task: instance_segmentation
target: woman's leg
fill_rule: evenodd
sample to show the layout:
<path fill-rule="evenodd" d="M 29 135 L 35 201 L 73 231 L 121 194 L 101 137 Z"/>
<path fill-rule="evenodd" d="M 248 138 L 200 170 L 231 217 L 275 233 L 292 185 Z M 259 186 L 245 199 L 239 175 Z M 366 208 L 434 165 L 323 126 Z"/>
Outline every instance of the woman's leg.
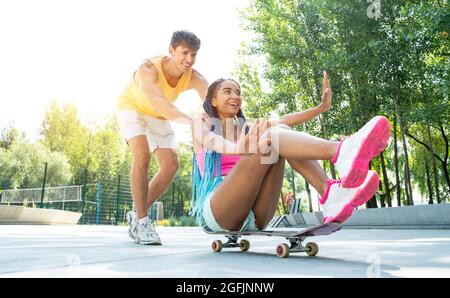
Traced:
<path fill-rule="evenodd" d="M 255 216 L 255 222 L 258 229 L 264 228 L 274 216 L 279 199 L 284 175 L 284 158 L 279 158 L 279 161 L 274 165 L 270 167 L 265 176 L 258 194 L 255 200 L 255 204 L 252 209 Z M 327 187 L 328 177 L 318 162 L 313 160 L 305 160 L 301 161 L 297 160 L 288 160 L 288 162 L 294 170 L 301 174 L 307 181 L 310 184 L 323 196 Z"/>
<path fill-rule="evenodd" d="M 229 230 L 239 230 L 252 208 L 254 210 L 257 227 L 264 227 L 273 216 L 278 202 L 283 177 L 285 160 L 280 156 L 275 164 L 263 164 L 261 161 L 263 157 L 260 153 L 247 156 L 243 156 L 212 195 L 211 200 L 211 208 L 215 219 L 220 226 Z M 296 161 L 308 160 L 300 164 L 300 168 L 311 180 L 313 186 L 317 186 L 319 191 L 323 186 L 316 182 L 322 180 L 322 174 L 317 174 L 319 165 L 308 159 L 314 158 L 321 159 L 331 159 L 337 150 L 338 143 L 328 141 L 298 132 L 281 128 L 276 131 L 279 141 L 280 152 L 285 155 L 293 157 Z"/>
<path fill-rule="evenodd" d="M 285 160 L 284 158 L 279 158 L 278 162 L 271 166 L 264 177 L 260 190 L 255 199 L 255 202 L 252 208 L 255 216 L 255 224 L 258 229 L 262 229 L 267 226 L 267 225 L 273 217 L 276 211 L 279 200 L 284 176 Z"/>
<path fill-rule="evenodd" d="M 241 188 L 237 183 L 244 177 L 242 171 L 237 175 L 230 172 L 226 179 L 228 184 L 224 185 L 225 181 L 220 185 L 224 187 L 223 197 L 215 191 L 213 196 L 214 202 L 211 203 L 216 220 L 222 227 L 232 230 L 238 230 L 252 209 L 255 215 L 256 226 L 260 229 L 264 228 L 273 217 L 278 203 L 282 185 L 284 173 L 285 159 L 279 158 L 278 162 L 268 168 L 260 184 L 259 191 L 255 190 L 249 193 L 244 194 L 249 200 L 243 199 Z M 294 169 L 298 172 L 323 196 L 327 186 L 328 178 L 318 162 L 309 160 L 303 161 L 290 160 L 289 162 Z M 233 221 L 233 225 L 227 226 L 227 222 L 220 218 L 222 212 L 229 221 Z M 251 174 L 255 173 L 252 165 L 249 169 Z M 236 194 L 232 194 L 233 190 L 238 190 Z M 234 196 L 238 202 L 231 200 Z M 248 186 L 244 186 L 245 190 L 248 191 Z M 236 215 L 237 210 L 243 211 Z M 228 190 L 227 185 L 233 185 Z M 252 201 L 254 202 L 253 206 L 249 206 Z M 230 211 L 233 215 L 229 214 L 225 213 Z M 228 211 L 220 211 L 226 208 Z"/>
<path fill-rule="evenodd" d="M 216 221 L 222 228 L 230 230 L 239 230 L 249 213 L 255 202 L 256 197 L 259 192 L 266 173 L 272 165 L 268 164 L 263 164 L 260 162 L 261 154 L 254 154 L 247 156 L 242 156 L 220 185 L 216 189 L 212 195 L 211 200 L 211 209 Z"/>
<path fill-rule="evenodd" d="M 281 187 L 282 179 L 282 172 L 275 166 L 279 165 L 279 160 L 273 165 L 261 163 L 262 154 L 254 154 L 249 156 L 242 157 L 225 179 L 212 195 L 211 202 L 212 211 L 217 223 L 225 229 L 234 230 L 240 229 L 251 208 L 256 209 L 255 218 L 260 217 L 257 221 L 260 228 L 268 218 L 270 212 L 274 212 Z M 329 160 L 336 156 L 340 143 L 317 138 L 310 135 L 276 126 L 269 129 L 272 142 L 272 148 L 283 158 L 293 162 L 299 171 L 304 173 L 311 183 L 323 197 L 328 179 L 316 160 Z M 374 141 L 376 150 L 370 155 L 378 154 L 387 143 L 386 138 L 390 132 L 380 133 L 382 128 L 386 127 L 386 122 L 380 127 L 373 130 L 367 123 L 362 129 L 363 133 L 359 135 L 362 139 L 366 136 L 376 140 L 377 135 L 383 136 L 382 141 Z M 271 167 L 275 167 L 268 180 L 264 181 L 266 174 Z M 265 189 L 272 183 L 280 183 L 279 189 L 275 188 Z M 389 131 L 389 126 L 387 122 L 387 131 Z"/>
<path fill-rule="evenodd" d="M 304 177 L 307 182 L 314 187 L 319 194 L 323 196 L 325 192 L 327 187 L 327 183 L 329 179 L 322 167 L 320 165 L 318 161 L 314 160 L 297 160 L 290 159 L 288 162 L 294 170 Z"/>
<path fill-rule="evenodd" d="M 277 156 L 277 154 L 283 157 L 288 160 L 292 159 L 297 160 L 332 160 L 336 167 L 341 178 L 342 187 L 353 188 L 362 184 L 367 176 L 369 162 L 382 151 L 384 150 L 388 143 L 390 134 L 390 125 L 388 119 L 382 116 L 376 116 L 363 126 L 360 130 L 349 137 L 344 139 L 340 142 L 333 142 L 311 136 L 307 134 L 287 129 L 283 129 L 283 126 L 276 126 L 267 130 L 262 137 L 270 136 L 272 141 L 271 149 L 278 153 L 272 155 Z"/>
<path fill-rule="evenodd" d="M 278 153 L 282 157 L 288 160 L 331 160 L 338 150 L 339 142 L 330 141 L 315 137 L 305 133 L 285 128 L 282 126 L 276 126 L 268 129 L 268 133 L 272 141 L 271 149 Z M 265 134 L 262 138 L 267 137 Z"/>

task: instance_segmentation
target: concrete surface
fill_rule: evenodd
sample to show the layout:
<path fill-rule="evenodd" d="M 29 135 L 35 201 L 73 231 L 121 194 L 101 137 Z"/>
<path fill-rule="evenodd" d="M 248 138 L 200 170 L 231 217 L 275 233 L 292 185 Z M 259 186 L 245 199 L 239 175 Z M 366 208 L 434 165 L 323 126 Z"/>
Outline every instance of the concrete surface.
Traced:
<path fill-rule="evenodd" d="M 220 236 L 204 234 L 198 227 L 157 227 L 164 246 L 143 246 L 134 244 L 128 237 L 125 226 L 27 226 L 1 225 L 0 230 L 0 277 L 185 277 L 220 277 L 224 278 L 263 277 L 450 277 L 450 232 L 446 230 L 362 230 L 344 229 L 332 235 L 315 237 L 307 239 L 319 244 L 319 254 L 315 257 L 309 257 L 304 253 L 291 254 L 287 259 L 281 259 L 275 255 L 275 249 L 278 244 L 287 240 L 278 237 L 256 236 L 244 237 L 251 242 L 250 252 L 240 252 L 238 248 L 226 249 L 219 253 L 212 252 L 210 248 L 213 239 L 224 239 Z"/>

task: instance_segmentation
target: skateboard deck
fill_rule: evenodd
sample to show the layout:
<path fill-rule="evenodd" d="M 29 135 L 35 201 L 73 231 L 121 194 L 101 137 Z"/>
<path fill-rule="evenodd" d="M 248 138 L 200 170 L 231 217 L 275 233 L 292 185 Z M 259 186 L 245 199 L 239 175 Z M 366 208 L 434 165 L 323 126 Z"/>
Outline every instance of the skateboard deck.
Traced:
<path fill-rule="evenodd" d="M 281 237 L 285 237 L 290 243 L 290 247 L 286 243 L 282 243 L 277 246 L 276 252 L 279 257 L 287 257 L 290 252 L 305 252 L 310 256 L 315 256 L 318 252 L 318 246 L 315 242 L 310 242 L 303 246 L 302 242 L 308 237 L 329 235 L 341 229 L 341 223 L 333 223 L 321 224 L 302 229 L 295 230 L 271 229 L 260 231 L 230 231 L 216 232 L 212 231 L 206 227 L 203 227 L 204 232 L 211 234 L 224 235 L 229 241 L 223 244 L 222 241 L 218 240 L 213 241 L 212 246 L 213 251 L 218 252 L 225 248 L 239 247 L 243 251 L 247 251 L 250 247 L 250 241 L 243 239 L 238 243 L 237 241 L 239 237 L 244 236 L 259 235 Z"/>

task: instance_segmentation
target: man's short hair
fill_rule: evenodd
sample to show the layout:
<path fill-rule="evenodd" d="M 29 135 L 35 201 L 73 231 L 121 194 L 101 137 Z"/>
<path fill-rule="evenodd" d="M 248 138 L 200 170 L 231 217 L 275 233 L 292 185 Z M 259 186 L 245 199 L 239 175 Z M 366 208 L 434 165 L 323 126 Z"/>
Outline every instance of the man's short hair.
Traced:
<path fill-rule="evenodd" d="M 199 50 L 200 46 L 200 39 L 193 33 L 189 31 L 185 30 L 178 30 L 180 31 L 175 31 L 172 35 L 170 46 L 172 46 L 175 50 L 178 46 L 182 45 L 186 47 L 195 52 Z"/>

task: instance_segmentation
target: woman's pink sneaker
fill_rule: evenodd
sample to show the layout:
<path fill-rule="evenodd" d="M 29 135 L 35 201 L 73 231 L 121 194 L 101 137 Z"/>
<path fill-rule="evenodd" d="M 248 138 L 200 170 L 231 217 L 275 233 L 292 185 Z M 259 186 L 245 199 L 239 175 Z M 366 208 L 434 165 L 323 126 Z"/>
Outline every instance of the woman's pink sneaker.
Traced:
<path fill-rule="evenodd" d="M 359 187 L 353 188 L 343 188 L 341 184 L 337 182 L 329 183 L 326 193 L 320 201 L 323 209 L 324 223 L 336 222 L 343 223 L 351 216 L 354 209 L 361 205 L 362 205 L 372 198 L 377 191 L 380 183 L 378 174 L 374 171 L 369 171 L 364 182 Z"/>
<path fill-rule="evenodd" d="M 367 123 L 356 133 L 342 140 L 336 153 L 332 160 L 341 178 L 341 186 L 347 188 L 353 188 L 362 184 L 366 178 L 369 168 L 369 162 L 386 148 L 390 135 L 390 125 L 388 119 L 383 116 L 376 116 Z"/>

